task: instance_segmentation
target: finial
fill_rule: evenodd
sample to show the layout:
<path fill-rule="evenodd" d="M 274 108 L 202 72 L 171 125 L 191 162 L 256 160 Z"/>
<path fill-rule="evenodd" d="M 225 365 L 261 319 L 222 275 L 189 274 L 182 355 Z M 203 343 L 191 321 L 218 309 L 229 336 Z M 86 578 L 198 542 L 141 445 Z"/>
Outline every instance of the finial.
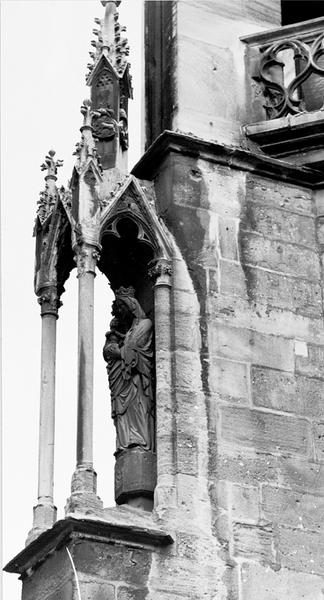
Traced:
<path fill-rule="evenodd" d="M 40 198 L 37 203 L 37 214 L 42 225 L 44 222 L 51 213 L 55 204 L 57 197 L 57 189 L 55 183 L 57 179 L 57 169 L 63 165 L 63 160 L 55 160 L 54 157 L 56 153 L 53 149 L 49 151 L 45 158 L 45 162 L 41 166 L 41 171 L 47 171 L 45 178 L 45 189 L 40 192 Z"/>
<path fill-rule="evenodd" d="M 81 113 L 82 114 L 84 118 L 83 127 L 91 127 L 92 115 L 92 113 L 91 108 L 92 104 L 90 99 L 85 99 L 80 109 Z"/>
<path fill-rule="evenodd" d="M 91 47 L 90 55 L 94 62 L 94 68 L 99 62 L 101 57 L 105 56 L 116 71 L 121 78 L 126 68 L 127 62 L 127 57 L 129 53 L 129 48 L 127 44 L 127 39 L 124 39 L 123 35 L 127 28 L 120 25 L 118 19 L 119 15 L 117 8 L 120 4 L 122 0 L 101 0 L 102 5 L 105 7 L 105 14 L 103 19 L 95 18 L 94 21 L 97 26 L 92 31 L 96 39 L 91 39 Z M 94 70 L 90 65 L 87 65 L 89 71 L 86 77 L 87 82 Z"/>
<path fill-rule="evenodd" d="M 122 0 L 101 0 L 101 4 L 105 7 L 109 2 L 113 3 L 118 7 L 120 5 L 121 1 Z"/>
<path fill-rule="evenodd" d="M 118 18 L 117 8 L 120 4 L 120 0 L 101 0 L 102 4 L 105 8 L 105 14 L 102 25 L 102 45 L 103 49 L 107 49 L 110 56 L 113 55 L 115 39 L 115 25 Z"/>
<path fill-rule="evenodd" d="M 41 170 L 43 171 L 47 170 L 47 174 L 45 177 L 45 182 L 49 179 L 54 179 L 54 181 L 56 181 L 57 169 L 62 166 L 64 161 L 59 159 L 55 161 L 54 157 L 56 153 L 54 150 L 49 150 L 49 151 L 45 158 L 45 162 L 41 165 Z"/>
<path fill-rule="evenodd" d="M 77 165 L 79 168 L 86 163 L 89 157 L 91 157 L 96 160 L 99 171 L 102 171 L 102 167 L 100 162 L 100 158 L 97 154 L 93 133 L 92 122 L 93 117 L 100 117 L 101 113 L 92 109 L 92 103 L 90 99 L 85 99 L 80 109 L 84 119 L 82 127 L 80 128 L 81 134 L 81 142 L 77 143 L 74 153 L 72 153 L 78 157 Z"/>

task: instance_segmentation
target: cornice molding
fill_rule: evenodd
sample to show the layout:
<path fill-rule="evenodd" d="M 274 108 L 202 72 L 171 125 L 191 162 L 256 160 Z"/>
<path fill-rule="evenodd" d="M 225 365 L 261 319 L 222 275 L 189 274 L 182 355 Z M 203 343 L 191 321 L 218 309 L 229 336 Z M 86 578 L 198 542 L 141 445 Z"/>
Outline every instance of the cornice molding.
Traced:
<path fill-rule="evenodd" d="M 97 519 L 79 519 L 68 517 L 59 521 L 50 529 L 41 534 L 7 564 L 4 568 L 5 571 L 24 575 L 28 570 L 36 568 L 38 564 L 44 561 L 48 555 L 63 546 L 68 544 L 73 538 L 86 537 L 94 541 L 98 539 L 102 542 L 104 540 L 108 543 L 120 543 L 131 544 L 136 547 L 141 547 L 145 546 L 154 547 L 165 546 L 173 543 L 172 537 L 164 531 L 154 527 L 153 521 L 152 526 L 148 526 L 145 518 L 145 525 L 142 526 L 138 524 L 134 525 L 123 523 L 117 520 L 104 521 Z"/>
<path fill-rule="evenodd" d="M 140 179 L 153 180 L 160 169 L 162 162 L 172 153 L 184 155 L 223 165 L 235 169 L 251 172 L 257 175 L 311 188 L 319 187 L 324 185 L 324 173 L 305 167 L 296 166 L 284 161 L 236 147 L 205 140 L 186 134 L 166 130 L 157 138 L 134 167 L 131 173 Z"/>
<path fill-rule="evenodd" d="M 318 32 L 318 34 L 322 32 L 324 27 L 324 17 L 319 18 L 287 25 L 274 29 L 270 29 L 249 35 L 240 37 L 240 40 L 250 46 L 271 44 L 279 40 L 297 38 L 302 39 L 315 36 L 314 33 Z"/>

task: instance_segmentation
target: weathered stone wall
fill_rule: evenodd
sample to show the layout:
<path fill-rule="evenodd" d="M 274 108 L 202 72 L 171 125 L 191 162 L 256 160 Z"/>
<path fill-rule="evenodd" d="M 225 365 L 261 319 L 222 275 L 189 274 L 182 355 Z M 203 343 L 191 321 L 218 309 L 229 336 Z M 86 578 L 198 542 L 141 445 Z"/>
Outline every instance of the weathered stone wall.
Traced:
<path fill-rule="evenodd" d="M 324 544 L 323 539 L 324 489 L 323 441 L 324 429 L 324 339 L 321 277 L 314 197 L 310 189 L 171 152 L 155 180 L 159 208 L 183 255 L 174 274 L 175 440 L 177 447 L 175 464 L 177 492 L 176 521 L 178 553 L 171 569 L 175 582 L 192 584 L 196 565 L 214 565 L 215 578 L 205 573 L 206 596 L 244 600 L 272 600 L 282 598 L 294 600 L 318 600 L 322 597 Z M 193 598 L 206 597 L 192 586 Z"/>
<path fill-rule="evenodd" d="M 246 104 L 246 80 L 244 58 L 245 44 L 240 41 L 240 37 L 279 26 L 281 17 L 280 10 L 280 0 L 237 0 L 233 2 L 221 0 L 176 0 L 169 2 L 148 2 L 148 15 L 154 14 L 154 20 L 147 19 L 146 58 L 146 104 L 148 144 L 153 142 L 154 138 L 166 128 L 193 134 L 201 138 L 225 143 L 246 144 L 241 131 L 241 124 L 247 122 L 249 108 Z M 159 4 L 170 5 L 166 20 L 166 6 L 163 14 L 159 13 Z M 160 56 L 157 41 L 160 34 L 164 54 Z M 154 21 L 160 23 L 153 31 Z"/>
<path fill-rule="evenodd" d="M 27 578 L 24 582 L 22 600 L 81 600 L 97 600 L 141 600 L 147 597 L 148 591 L 146 587 L 152 560 L 151 551 L 144 548 L 136 548 L 111 544 L 103 540 L 101 541 L 88 540 L 81 537 L 76 537 L 67 544 L 75 569 L 74 570 L 65 545 L 47 559 L 45 563 L 39 566 L 34 577 Z"/>
<path fill-rule="evenodd" d="M 147 157 L 147 179 L 154 180 L 158 211 L 174 239 L 171 313 L 167 289 L 160 293 L 159 316 L 163 348 L 156 347 L 157 395 L 157 481 L 152 518 L 136 512 L 128 516 L 129 532 L 135 520 L 169 533 L 175 542 L 161 547 L 140 543 L 133 534 L 130 541 L 82 536 L 69 541 L 83 600 L 319 600 L 323 597 L 324 435 L 324 339 L 320 245 L 324 233 L 317 230 L 315 197 L 309 186 L 293 184 L 291 171 L 283 176 L 261 156 L 249 157 L 249 167 L 238 168 L 241 159 L 232 147 L 225 150 L 226 160 L 201 138 L 244 147 L 248 144 L 240 128 L 246 121 L 244 56 L 239 36 L 279 25 L 279 1 L 247 0 L 178 0 L 160 14 L 166 28 L 147 50 L 162 45 L 159 68 L 152 67 L 148 115 L 160 120 L 147 128 L 149 144 L 165 127 L 191 135 L 192 144 L 159 140 L 154 158 Z M 23 600 L 79 600 L 76 581 L 65 547 L 60 547 L 24 581 Z M 163 83 L 172 74 L 172 94 Z M 165 76 L 154 87 L 154 77 Z M 273 178 L 263 175 L 267 167 Z"/>

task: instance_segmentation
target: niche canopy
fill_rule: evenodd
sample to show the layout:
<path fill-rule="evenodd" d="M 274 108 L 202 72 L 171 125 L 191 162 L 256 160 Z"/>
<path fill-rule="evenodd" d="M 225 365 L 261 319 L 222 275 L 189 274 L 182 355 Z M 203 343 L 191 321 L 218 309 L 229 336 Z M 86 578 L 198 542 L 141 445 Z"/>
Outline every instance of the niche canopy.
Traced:
<path fill-rule="evenodd" d="M 171 267 L 171 246 L 166 228 L 156 214 L 154 192 L 127 174 L 128 123 L 128 99 L 132 97 L 131 78 L 129 72 L 127 39 L 121 34 L 126 30 L 119 25 L 117 8 L 120 2 L 109 0 L 102 2 L 105 12 L 103 19 L 95 19 L 97 27 L 94 31 L 97 39 L 93 41 L 87 83 L 91 90 L 91 99 L 84 100 L 81 109 L 82 119 L 81 138 L 73 152 L 76 158 L 71 179 L 66 187 L 57 187 L 57 172 L 63 161 L 55 159 L 55 152 L 50 150 L 41 168 L 46 171 L 45 187 L 39 199 L 34 233 L 36 238 L 35 291 L 42 308 L 42 382 L 40 404 L 39 487 L 37 504 L 34 510 L 34 523 L 27 542 L 33 541 L 41 533 L 51 528 L 57 519 L 53 498 L 55 402 L 55 363 L 56 323 L 65 281 L 76 266 L 78 281 L 78 402 L 76 467 L 72 477 L 71 493 L 66 506 L 66 516 L 91 514 L 101 519 L 104 515 L 102 503 L 96 492 L 96 474 L 93 464 L 93 361 L 94 279 L 97 266 L 105 274 L 113 290 L 134 287 L 134 299 L 140 306 L 143 314 L 154 329 L 157 349 L 164 316 L 158 309 L 170 305 Z M 148 454 L 140 455 L 142 465 L 135 486 L 141 481 L 140 489 L 131 487 L 130 481 L 138 461 L 134 452 L 120 458 L 118 469 L 124 471 L 115 486 L 117 503 L 128 502 L 129 495 L 148 496 L 151 504 L 156 480 L 156 453 L 152 445 L 148 470 L 145 466 Z M 108 388 L 103 392 L 109 400 Z M 152 404 L 156 399 L 152 391 Z M 152 355 L 152 373 L 154 368 Z"/>

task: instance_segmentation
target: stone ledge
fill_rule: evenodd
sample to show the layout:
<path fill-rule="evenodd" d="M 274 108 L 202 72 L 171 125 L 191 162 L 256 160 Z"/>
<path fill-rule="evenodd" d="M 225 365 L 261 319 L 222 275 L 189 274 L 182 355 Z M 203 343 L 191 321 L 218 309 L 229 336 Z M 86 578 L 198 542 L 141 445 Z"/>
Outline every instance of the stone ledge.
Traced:
<path fill-rule="evenodd" d="M 105 511 L 107 520 L 68 517 L 59 521 L 50 529 L 43 533 L 10 561 L 3 569 L 8 572 L 17 573 L 23 576 L 28 570 L 32 569 L 45 560 L 48 555 L 65 545 L 73 538 L 87 537 L 89 539 L 135 546 L 136 547 L 157 547 L 166 546 L 173 543 L 173 537 L 159 528 L 154 527 L 154 522 L 147 516 L 142 514 L 140 510 L 112 508 Z"/>
<path fill-rule="evenodd" d="M 240 40 L 248 45 L 252 46 L 255 45 L 260 46 L 273 43 L 281 40 L 294 39 L 298 36 L 298 39 L 306 39 L 314 37 L 314 33 L 319 35 L 323 30 L 324 22 L 323 16 L 318 18 L 292 24 L 291 24 L 277 28 L 268 30 L 245 36 L 241 36 Z"/>
<path fill-rule="evenodd" d="M 289 162 L 298 165 L 302 165 L 316 169 L 323 169 L 323 152 L 324 144 L 323 140 L 324 128 L 324 113 L 322 109 L 317 111 L 300 113 L 266 121 L 245 125 L 242 130 L 252 141 L 257 143 L 263 151 L 275 157 L 289 156 Z"/>
<path fill-rule="evenodd" d="M 256 153 L 235 147 L 208 141 L 187 134 L 165 130 L 162 134 L 158 136 L 132 170 L 132 174 L 141 179 L 152 180 L 158 172 L 162 163 L 170 153 L 180 154 L 227 166 L 231 168 L 249 172 L 266 177 L 312 188 L 324 183 L 324 173 L 305 167 L 293 165 L 288 162 L 267 156 L 261 153 Z"/>

